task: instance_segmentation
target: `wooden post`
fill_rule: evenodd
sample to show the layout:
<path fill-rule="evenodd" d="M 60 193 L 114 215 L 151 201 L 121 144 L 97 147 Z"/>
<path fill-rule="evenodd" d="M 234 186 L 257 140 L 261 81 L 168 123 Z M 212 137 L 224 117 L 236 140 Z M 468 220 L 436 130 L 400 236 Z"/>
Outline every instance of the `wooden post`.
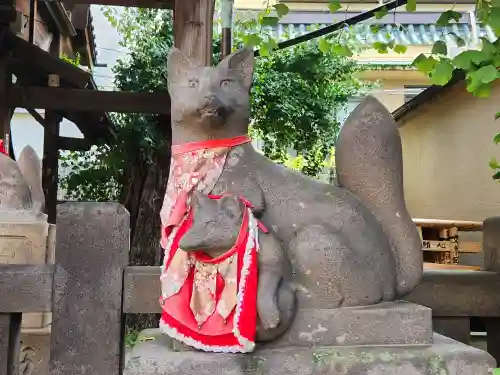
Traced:
<path fill-rule="evenodd" d="M 29 43 L 33 44 L 34 42 L 35 27 L 35 23 L 37 15 L 37 0 L 30 0 L 29 22 L 28 21 L 29 26 L 28 35 L 28 39 Z"/>
<path fill-rule="evenodd" d="M 60 123 L 63 117 L 56 111 L 45 109 L 45 116 L 44 138 L 43 149 L 42 176 L 42 185 L 45 197 L 45 209 L 48 216 L 48 222 L 52 224 L 56 223 L 58 183 L 58 173 L 59 147 L 58 143 Z M 59 58 L 60 50 L 60 35 L 54 33 L 54 38 L 50 47 L 50 53 L 55 57 Z M 59 87 L 59 76 L 53 74 L 49 76 L 48 87 Z"/>
<path fill-rule="evenodd" d="M 20 341 L 21 313 L 12 313 L 8 314 L 0 314 L 0 375 L 18 375 Z"/>
<path fill-rule="evenodd" d="M 189 56 L 197 59 L 206 66 L 210 66 L 212 62 L 213 24 L 214 8 L 215 4 L 214 0 L 174 0 L 174 45 L 184 53 Z"/>
<path fill-rule="evenodd" d="M 8 89 L 12 83 L 12 75 L 8 68 L 9 51 L 0 51 L 0 124 L 1 132 L 0 136 L 2 140 L 3 138 L 5 151 L 10 155 L 11 149 L 10 129 L 10 124 L 14 109 L 10 108 L 7 103 L 7 95 Z M 7 30 L 7 25 L 0 24 L 0 42 Z"/>
<path fill-rule="evenodd" d="M 226 57 L 231 53 L 232 47 L 232 36 L 233 16 L 233 12 L 234 0 L 222 0 L 221 19 L 222 29 L 221 52 L 222 58 Z"/>
<path fill-rule="evenodd" d="M 124 207 L 116 203 L 93 203 L 66 203 L 58 206 L 58 219 L 56 235 L 55 273 L 54 281 L 49 374 L 66 375 L 120 375 L 122 368 L 122 348 L 124 324 L 125 319 L 122 313 L 123 280 L 124 270 L 127 264 L 130 245 L 130 216 Z"/>

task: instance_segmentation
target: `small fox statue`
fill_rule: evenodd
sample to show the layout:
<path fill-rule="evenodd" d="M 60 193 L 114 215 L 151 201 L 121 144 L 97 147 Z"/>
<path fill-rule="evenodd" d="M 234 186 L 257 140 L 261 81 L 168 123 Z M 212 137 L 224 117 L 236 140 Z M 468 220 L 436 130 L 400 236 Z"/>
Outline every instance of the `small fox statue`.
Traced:
<path fill-rule="evenodd" d="M 30 146 L 25 146 L 21 152 L 17 162 L 12 159 L 4 153 L 0 153 L 0 212 L 21 212 L 36 215 L 42 215 L 44 209 L 45 201 L 42 185 L 42 168 L 41 161 L 34 149 Z"/>
<path fill-rule="evenodd" d="M 221 173 L 210 193 L 217 195 L 228 193 L 243 196 L 253 203 L 253 213 L 267 227 L 271 229 L 283 246 L 287 259 L 291 264 L 299 309 L 324 309 L 370 305 L 399 298 L 413 290 L 422 276 L 422 255 L 420 238 L 408 212 L 404 201 L 401 140 L 394 120 L 385 107 L 372 97 L 368 97 L 352 113 L 342 127 L 336 147 L 336 164 L 339 187 L 319 182 L 273 162 L 254 149 L 250 143 L 240 144 L 230 150 Z M 173 47 L 168 56 L 168 88 L 170 93 L 173 145 L 231 138 L 247 134 L 249 123 L 250 91 L 252 80 L 254 59 L 252 50 L 241 49 L 226 57 L 216 67 L 206 67 Z M 270 304 L 268 308 L 281 310 L 281 316 L 286 316 L 281 305 Z"/>

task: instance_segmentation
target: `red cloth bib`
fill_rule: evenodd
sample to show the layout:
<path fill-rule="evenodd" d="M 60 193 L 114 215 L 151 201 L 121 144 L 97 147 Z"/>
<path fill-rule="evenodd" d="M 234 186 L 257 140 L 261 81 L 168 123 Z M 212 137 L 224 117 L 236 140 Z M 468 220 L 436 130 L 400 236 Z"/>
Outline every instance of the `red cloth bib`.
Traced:
<path fill-rule="evenodd" d="M 194 190 L 200 191 L 208 195 L 216 184 L 222 172 L 227 156 L 232 148 L 252 140 L 246 135 L 225 139 L 196 142 L 173 146 L 170 174 L 162 209 L 160 214 L 162 221 L 162 246 L 165 250 L 164 264 L 162 268 L 162 294 L 160 301 L 163 310 L 160 327 L 164 333 L 188 345 L 201 350 L 217 352 L 251 352 L 254 347 L 257 313 L 256 305 L 258 276 L 257 260 L 259 223 L 250 210 L 250 204 L 242 198 L 247 207 L 237 241 L 232 249 L 220 257 L 213 259 L 201 252 L 192 252 L 188 253 L 178 249 L 178 243 L 191 225 L 193 219 L 189 216 L 191 195 Z"/>
<path fill-rule="evenodd" d="M 170 240 L 167 245 L 161 279 L 162 285 L 162 295 L 159 300 L 163 310 L 160 327 L 164 333 L 188 345 L 201 350 L 214 352 L 243 353 L 253 351 L 255 344 L 257 313 L 256 305 L 258 280 L 258 223 L 248 207 L 244 214 L 238 238 L 233 248 L 218 258 L 212 258 L 201 252 L 185 252 L 178 248 L 179 241 L 191 226 L 192 220 L 191 214 L 172 232 Z"/>

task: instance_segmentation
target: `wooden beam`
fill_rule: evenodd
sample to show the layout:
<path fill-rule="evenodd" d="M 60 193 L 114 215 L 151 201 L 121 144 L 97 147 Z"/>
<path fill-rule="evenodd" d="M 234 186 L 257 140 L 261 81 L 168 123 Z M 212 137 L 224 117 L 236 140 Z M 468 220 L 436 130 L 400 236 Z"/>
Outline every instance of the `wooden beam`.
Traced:
<path fill-rule="evenodd" d="M 31 116 L 41 125 L 44 127 L 45 127 L 45 119 L 35 110 L 30 108 L 26 108 L 26 109 Z"/>
<path fill-rule="evenodd" d="M 23 108 L 48 109 L 66 111 L 111 112 L 136 113 L 170 114 L 170 98 L 167 92 L 144 93 L 109 91 L 98 91 L 87 89 L 74 89 L 58 88 L 36 87 L 24 87 L 13 85 L 8 92 L 8 97 L 9 105 Z"/>
<path fill-rule="evenodd" d="M 57 57 L 51 55 L 37 46 L 26 41 L 10 33 L 6 34 L 6 42 L 8 46 L 12 51 L 14 57 L 9 62 L 9 66 L 12 70 L 14 74 L 18 74 L 25 75 L 31 71 L 42 71 L 46 74 L 58 74 L 61 80 L 76 87 L 83 88 L 87 86 L 90 78 L 90 74 L 77 67 L 70 64 Z"/>
<path fill-rule="evenodd" d="M 91 145 L 86 139 L 76 138 L 72 138 L 59 136 L 58 142 L 58 146 L 60 150 L 76 151 L 86 151 L 90 150 L 91 146 Z"/>
<path fill-rule="evenodd" d="M 6 5 L 8 6 L 1 5 L 0 8 L 0 24 L 9 24 L 16 21 L 17 14 L 16 11 L 14 4 L 10 5 Z"/>
<path fill-rule="evenodd" d="M 79 151 L 87 151 L 91 149 L 91 145 L 86 139 L 78 138 L 74 138 L 59 136 L 57 143 L 60 150 Z M 32 109 L 26 109 L 38 123 L 44 127 L 46 123 L 44 118 L 36 111 Z"/>
<path fill-rule="evenodd" d="M 213 21 L 215 0 L 175 0 L 174 13 L 174 45 L 187 55 L 195 58 L 206 66 L 210 66 L 212 62 L 213 32 Z"/>
<path fill-rule="evenodd" d="M 65 0 L 64 4 L 68 6 L 77 5 L 90 5 L 94 4 L 98 5 L 117 6 L 131 7 L 146 8 L 156 8 L 173 9 L 173 0 Z"/>

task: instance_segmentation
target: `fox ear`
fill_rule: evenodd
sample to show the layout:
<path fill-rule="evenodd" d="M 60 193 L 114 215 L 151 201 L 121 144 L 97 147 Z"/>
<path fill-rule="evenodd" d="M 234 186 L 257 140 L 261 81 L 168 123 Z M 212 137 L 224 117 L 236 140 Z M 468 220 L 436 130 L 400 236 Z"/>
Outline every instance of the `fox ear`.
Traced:
<path fill-rule="evenodd" d="M 234 217 L 239 217 L 243 209 L 243 204 L 237 196 L 231 195 L 227 195 L 219 199 L 219 205 L 222 211 L 223 211 Z"/>
<path fill-rule="evenodd" d="M 45 202 L 45 198 L 42 186 L 42 164 L 40 159 L 34 149 L 28 145 L 23 148 L 17 162 L 19 168 L 24 178 L 30 189 L 33 207 L 33 211 L 40 212 L 44 211 Z"/>
<path fill-rule="evenodd" d="M 5 211 L 32 211 L 33 209 L 32 199 L 29 185 L 26 181 L 17 163 L 7 155 L 0 153 L 0 210 Z"/>
<path fill-rule="evenodd" d="M 188 78 L 189 73 L 202 67 L 202 64 L 198 61 L 188 56 L 178 49 L 179 48 L 172 47 L 169 52 L 167 58 L 167 78 L 169 90 L 171 86 Z"/>
<path fill-rule="evenodd" d="M 242 48 L 227 56 L 219 63 L 218 68 L 221 69 L 226 69 L 235 72 L 239 80 L 244 84 L 247 89 L 250 89 L 252 83 L 254 64 L 254 53 L 252 49 L 246 48 Z"/>

